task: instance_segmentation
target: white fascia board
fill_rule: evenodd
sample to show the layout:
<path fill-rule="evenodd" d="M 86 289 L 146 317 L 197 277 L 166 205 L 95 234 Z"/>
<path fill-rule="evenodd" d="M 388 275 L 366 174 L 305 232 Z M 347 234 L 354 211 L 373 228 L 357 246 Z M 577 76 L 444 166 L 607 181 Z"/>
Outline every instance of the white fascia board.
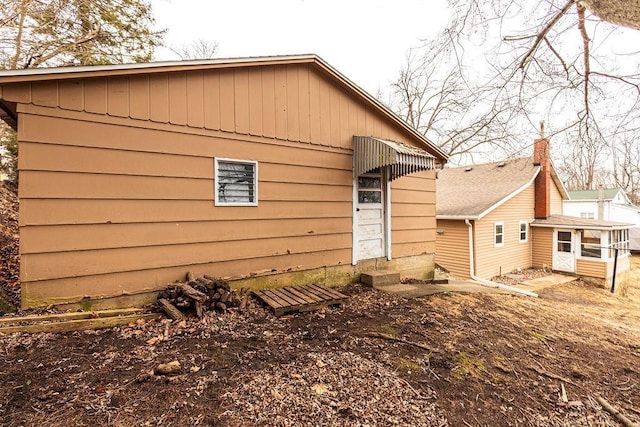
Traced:
<path fill-rule="evenodd" d="M 458 215 L 436 215 L 436 219 L 447 220 L 475 220 L 479 219 L 478 216 Z"/>

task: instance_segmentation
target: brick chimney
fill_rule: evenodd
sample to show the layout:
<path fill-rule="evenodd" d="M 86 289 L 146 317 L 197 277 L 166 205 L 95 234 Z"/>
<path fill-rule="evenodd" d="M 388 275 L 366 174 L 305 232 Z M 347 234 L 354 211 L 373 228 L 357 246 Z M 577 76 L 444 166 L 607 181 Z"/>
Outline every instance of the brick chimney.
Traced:
<path fill-rule="evenodd" d="M 534 146 L 533 161 L 534 165 L 540 166 L 540 171 L 536 178 L 534 183 L 535 197 L 535 219 L 547 219 L 550 215 L 550 192 L 552 183 L 551 180 L 551 164 L 549 150 L 549 142 L 546 138 L 542 137 L 534 141 Z"/>

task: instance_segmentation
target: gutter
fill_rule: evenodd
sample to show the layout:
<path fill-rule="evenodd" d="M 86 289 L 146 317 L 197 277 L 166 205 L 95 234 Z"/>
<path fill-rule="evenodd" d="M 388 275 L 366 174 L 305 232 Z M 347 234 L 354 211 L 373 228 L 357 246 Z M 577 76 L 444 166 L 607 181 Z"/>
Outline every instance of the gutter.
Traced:
<path fill-rule="evenodd" d="M 467 218 L 464 223 L 468 226 L 469 252 L 470 274 L 471 279 L 480 284 L 488 287 L 497 288 L 517 293 L 536 298 L 538 297 L 538 294 L 510 286 L 494 282 L 484 279 L 475 276 L 474 261 L 473 231 L 472 225 Z"/>

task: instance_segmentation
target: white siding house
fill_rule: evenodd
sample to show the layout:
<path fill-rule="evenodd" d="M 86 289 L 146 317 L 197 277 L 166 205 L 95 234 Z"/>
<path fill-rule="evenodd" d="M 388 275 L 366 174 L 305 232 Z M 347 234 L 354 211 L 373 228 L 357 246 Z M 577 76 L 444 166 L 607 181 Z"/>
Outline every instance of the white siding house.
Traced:
<path fill-rule="evenodd" d="M 599 210 L 599 197 L 598 190 L 584 190 L 568 191 L 570 200 L 563 200 L 563 215 L 582 218 L 633 224 L 636 226 L 629 230 L 630 249 L 635 250 L 640 250 L 640 207 L 633 205 L 625 193 L 621 188 L 613 188 L 609 189 L 602 189 L 601 198 L 601 207 Z"/>

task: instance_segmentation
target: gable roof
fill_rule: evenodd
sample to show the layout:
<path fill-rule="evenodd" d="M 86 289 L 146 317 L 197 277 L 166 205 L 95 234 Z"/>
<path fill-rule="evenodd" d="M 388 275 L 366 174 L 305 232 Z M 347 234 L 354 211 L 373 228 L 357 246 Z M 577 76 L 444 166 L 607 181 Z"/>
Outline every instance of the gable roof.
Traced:
<path fill-rule="evenodd" d="M 540 170 L 539 166 L 534 165 L 531 157 L 510 160 L 463 167 L 447 168 L 441 170 L 436 181 L 436 218 L 441 219 L 479 219 L 494 209 L 519 193 L 532 184 Z"/>
<path fill-rule="evenodd" d="M 593 190 L 589 189 L 590 190 L 576 190 L 568 191 L 570 201 L 575 200 L 585 201 L 589 201 L 598 200 L 598 189 Z M 624 191 L 620 188 L 604 188 L 604 200 L 612 200 L 617 196 L 619 192 Z"/>
<path fill-rule="evenodd" d="M 27 83 L 39 81 L 74 79 L 96 77 L 121 76 L 140 74 L 146 74 L 241 67 L 250 67 L 276 65 L 301 64 L 309 64 L 313 66 L 324 74 L 329 76 L 342 87 L 365 102 L 399 127 L 406 131 L 420 143 L 424 145 L 424 149 L 445 163 L 448 159 L 448 155 L 414 128 L 407 123 L 381 102 L 354 83 L 318 56 L 313 54 L 234 58 L 222 58 L 202 60 L 156 62 L 89 66 L 36 68 L 16 70 L 0 70 L 0 101 L 2 97 L 2 90 L 1 85 L 12 83 Z M 2 104 L 0 102 L 0 118 L 3 118 Z"/>

